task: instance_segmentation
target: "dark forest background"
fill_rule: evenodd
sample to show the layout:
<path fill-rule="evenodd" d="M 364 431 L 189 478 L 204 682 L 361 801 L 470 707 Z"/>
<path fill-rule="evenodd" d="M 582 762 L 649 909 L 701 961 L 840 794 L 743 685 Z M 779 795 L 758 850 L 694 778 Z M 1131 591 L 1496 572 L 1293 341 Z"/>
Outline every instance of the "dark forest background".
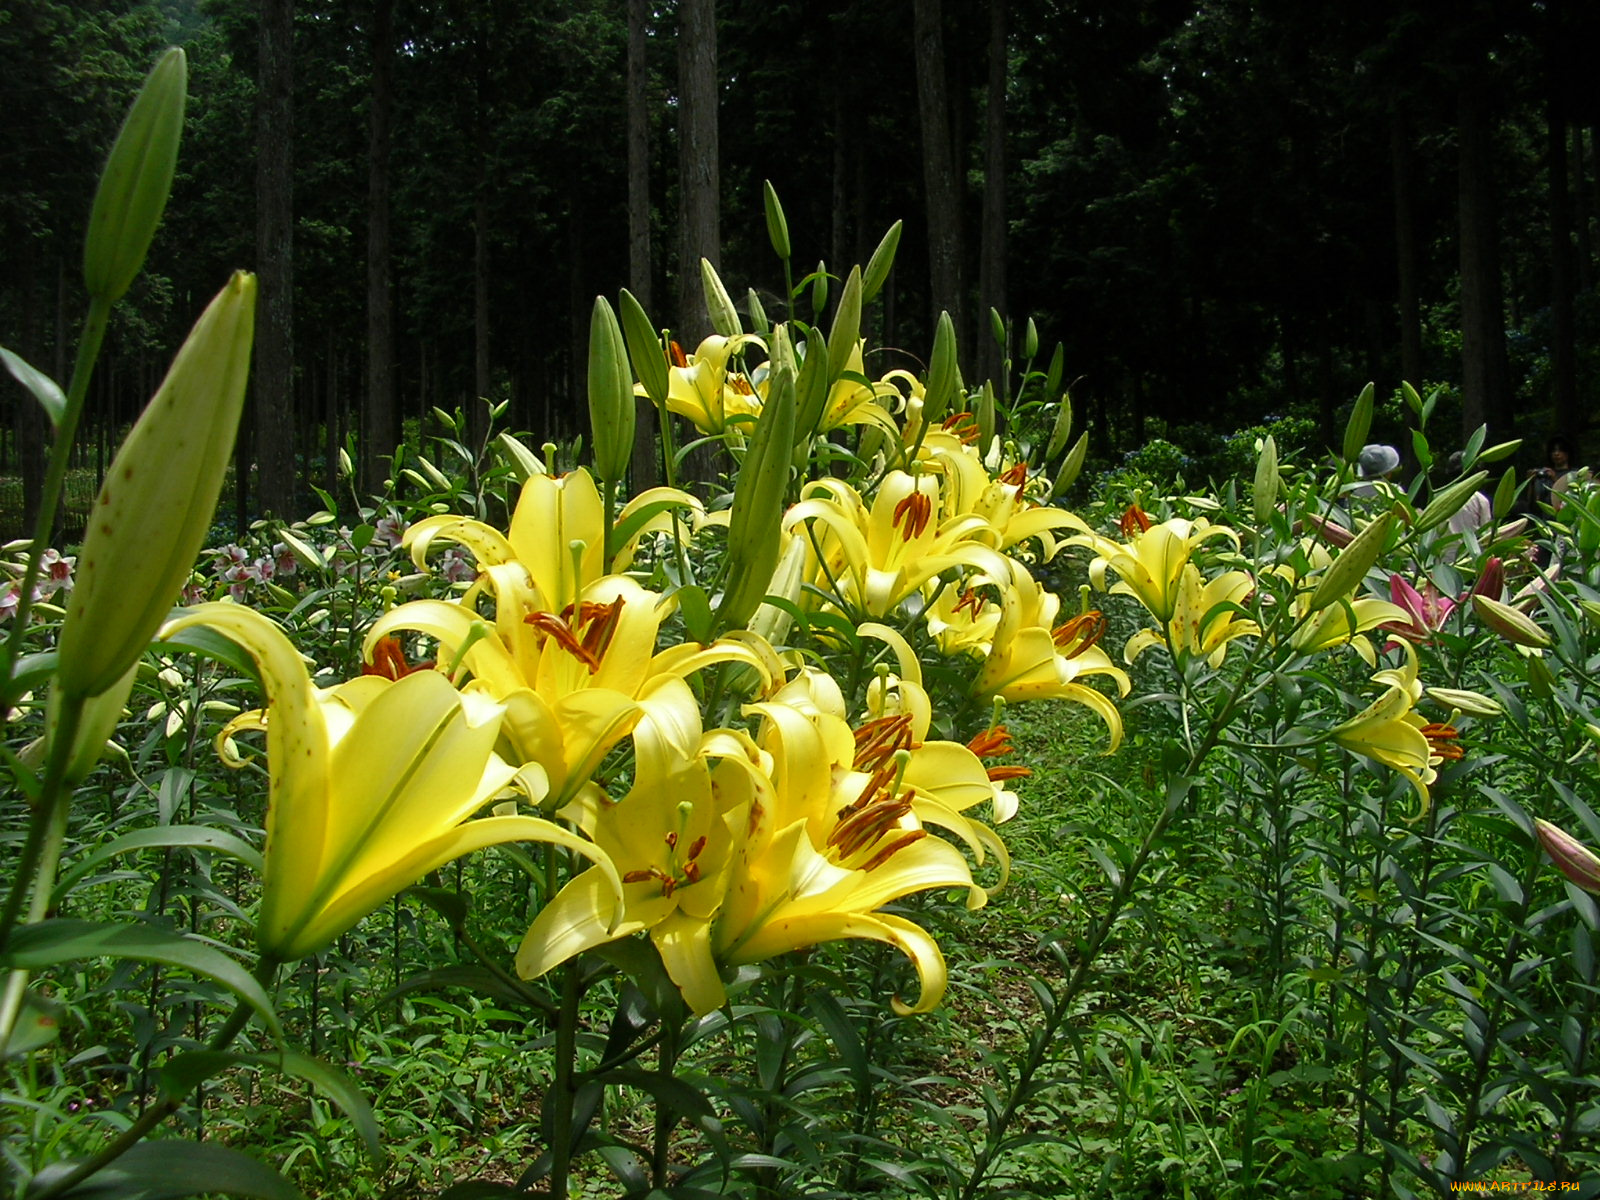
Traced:
<path fill-rule="evenodd" d="M 64 379 L 82 309 L 79 249 L 94 179 L 124 106 L 163 45 L 183 44 L 190 55 L 190 113 L 174 194 L 145 272 L 120 308 L 91 400 L 86 465 L 102 462 L 201 308 L 236 266 L 257 269 L 263 285 L 256 376 L 241 458 L 254 466 L 241 510 L 299 516 L 313 504 L 306 483 L 331 483 L 339 445 L 353 444 L 364 484 L 374 486 L 408 419 L 460 407 L 482 422 L 481 396 L 510 403 L 504 420 L 542 442 L 583 432 L 583 362 L 591 297 L 627 286 L 691 348 L 705 331 L 695 260 L 715 260 L 736 297 L 755 285 L 775 312 L 783 281 L 761 218 L 761 181 L 771 179 L 788 213 L 798 272 L 864 261 L 892 221 L 905 219 L 905 237 L 871 335 L 912 360 L 868 363 L 872 375 L 926 355 L 938 311 L 956 316 L 969 382 L 997 370 L 989 309 L 1062 340 L 1075 403 L 1109 459 L 1157 434 L 1180 439 L 1294 413 L 1330 434 L 1361 384 L 1446 386 L 1444 412 L 1499 436 L 1583 435 L 1597 382 L 1595 266 L 1598 5 L 1568 0 L 1351 5 L 1307 2 L 986 0 L 163 0 L 153 3 L 4 0 L 0 27 L 0 340 Z M 6 384 L 0 468 L 38 484 L 43 420 L 20 388 Z"/>

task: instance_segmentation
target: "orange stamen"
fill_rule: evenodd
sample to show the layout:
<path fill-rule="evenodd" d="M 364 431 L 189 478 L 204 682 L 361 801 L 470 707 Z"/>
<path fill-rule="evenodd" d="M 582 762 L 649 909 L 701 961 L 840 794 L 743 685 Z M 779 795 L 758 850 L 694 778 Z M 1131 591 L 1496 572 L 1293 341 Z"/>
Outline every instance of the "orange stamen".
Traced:
<path fill-rule="evenodd" d="M 416 671 L 434 668 L 434 661 L 430 660 L 414 664 L 408 663 L 400 639 L 392 635 L 381 637 L 374 646 L 372 663 L 363 664 L 362 675 L 376 675 L 395 681 Z"/>
<path fill-rule="evenodd" d="M 1464 749 L 1455 742 L 1460 736 L 1459 731 L 1449 724 L 1441 723 L 1431 723 L 1422 726 L 1421 731 L 1429 744 L 1431 755 L 1444 760 L 1460 760 L 1464 755 Z"/>
<path fill-rule="evenodd" d="M 1033 774 L 1032 769 L 1018 765 L 1003 765 L 987 768 L 987 774 L 989 779 L 993 782 L 1002 782 L 1013 779 L 1029 777 Z"/>
<path fill-rule="evenodd" d="M 964 590 L 952 610 L 952 617 L 964 609 L 970 609 L 972 619 L 976 621 L 988 600 L 981 593 L 969 588 Z"/>
<path fill-rule="evenodd" d="M 898 502 L 893 511 L 892 526 L 901 529 L 903 540 L 909 542 L 923 533 L 931 517 L 932 509 L 931 499 L 924 493 L 917 491 L 908 495 Z"/>
<path fill-rule="evenodd" d="M 1008 730 L 1002 723 L 975 735 L 968 743 L 968 748 L 979 757 L 992 757 L 1010 753 L 1013 748 L 1011 736 Z"/>
<path fill-rule="evenodd" d="M 1062 657 L 1069 659 L 1077 657 L 1099 642 L 1106 631 L 1107 621 L 1103 613 L 1098 610 L 1090 610 L 1069 620 L 1052 631 L 1052 641 L 1059 649 Z"/>
<path fill-rule="evenodd" d="M 679 368 L 686 368 L 688 364 L 687 358 L 680 344 L 675 341 L 668 341 L 667 356 L 670 365 Z"/>
<path fill-rule="evenodd" d="M 1028 470 L 1027 462 L 1019 462 L 1005 472 L 1000 477 L 1000 481 L 1012 486 L 1020 486 L 1026 482 Z"/>
<path fill-rule="evenodd" d="M 963 411 L 951 415 L 942 422 L 943 429 L 956 435 L 963 444 L 973 444 L 981 437 L 981 429 L 975 417 L 971 412 Z"/>
<path fill-rule="evenodd" d="M 1120 521 L 1120 529 L 1123 535 L 1130 538 L 1151 528 L 1151 519 L 1137 504 L 1128 506 Z"/>
<path fill-rule="evenodd" d="M 867 721 L 855 731 L 856 752 L 853 765 L 859 770 L 879 771 L 898 750 L 914 748 L 909 713 L 877 718 Z"/>

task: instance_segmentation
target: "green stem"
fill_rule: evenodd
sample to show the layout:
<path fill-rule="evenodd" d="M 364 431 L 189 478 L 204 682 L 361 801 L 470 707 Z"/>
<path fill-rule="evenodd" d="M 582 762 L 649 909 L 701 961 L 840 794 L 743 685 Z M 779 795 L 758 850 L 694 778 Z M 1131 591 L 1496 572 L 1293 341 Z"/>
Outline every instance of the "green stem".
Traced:
<path fill-rule="evenodd" d="M 30 1193 L 30 1200 L 48 1200 L 68 1193 L 78 1184 L 96 1174 L 140 1142 L 167 1117 L 179 1109 L 183 1102 L 181 1097 L 166 1097 L 148 1108 L 113 1141 L 97 1154 L 79 1164 L 66 1174 L 40 1190 Z M 240 1000 L 224 1023 L 207 1043 L 207 1050 L 215 1052 L 226 1049 L 247 1024 L 252 1010 L 245 1001 Z M 269 985 L 280 963 L 269 956 L 261 956 L 253 975 L 265 987 Z"/>
<path fill-rule="evenodd" d="M 670 1135 L 677 1122 L 676 1114 L 664 1103 L 657 1099 L 655 1106 L 652 1163 L 653 1186 L 658 1189 L 665 1189 L 668 1185 L 670 1149 Z M 681 1029 L 676 1023 L 664 1019 L 659 1054 L 660 1073 L 670 1075 L 675 1072 L 680 1046 Z"/>
<path fill-rule="evenodd" d="M 17 660 L 33 603 L 33 591 L 38 579 L 42 553 L 50 540 L 80 417 L 84 406 L 88 387 L 104 336 L 112 303 L 102 297 L 94 297 L 91 303 L 79 345 L 64 410 L 58 424 L 49 459 L 32 542 L 18 597 L 18 605 L 6 651 L 7 675 L 4 701 L 8 708 L 14 699 L 10 694 L 9 665 Z"/>
<path fill-rule="evenodd" d="M 553 1113 L 549 1124 L 552 1159 L 551 1181 L 548 1194 L 552 1200 L 567 1200 L 573 1150 L 572 1129 L 577 1026 L 580 995 L 579 962 L 573 961 L 565 965 L 561 1004 L 555 1038 L 555 1074 L 549 1093 Z"/>

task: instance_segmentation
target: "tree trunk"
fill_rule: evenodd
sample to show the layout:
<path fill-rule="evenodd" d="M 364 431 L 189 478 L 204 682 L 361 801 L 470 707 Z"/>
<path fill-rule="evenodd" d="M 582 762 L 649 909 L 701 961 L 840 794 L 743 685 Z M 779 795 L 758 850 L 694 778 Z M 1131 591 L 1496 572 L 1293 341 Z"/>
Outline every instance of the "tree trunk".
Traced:
<path fill-rule="evenodd" d="M 720 269 L 720 182 L 718 116 L 718 68 L 715 0 L 682 0 L 679 11 L 678 69 L 679 73 L 679 132 L 680 242 L 677 328 L 684 345 L 691 350 L 710 330 L 701 283 L 700 259 L 705 258 Z"/>
<path fill-rule="evenodd" d="M 1006 137 L 1005 120 L 1007 69 L 1008 65 L 1006 0 L 989 0 L 989 35 L 985 127 L 985 164 L 979 280 L 979 316 L 978 345 L 985 348 L 979 359 L 978 377 L 998 380 L 1003 370 L 1003 353 L 992 337 L 985 337 L 981 328 L 984 316 L 992 309 L 1008 316 L 1006 267 L 1007 239 L 1005 154 Z"/>
<path fill-rule="evenodd" d="M 1552 342 L 1551 353 L 1552 387 L 1552 432 L 1571 440 L 1581 433 L 1577 389 L 1572 257 L 1572 216 L 1568 182 L 1566 125 L 1557 94 L 1557 83 L 1552 77 L 1547 107 L 1547 142 L 1550 237 Z"/>
<path fill-rule="evenodd" d="M 296 516 L 293 314 L 293 0 L 263 0 L 260 11 L 257 117 L 257 241 L 259 301 L 254 353 L 254 417 L 258 508 L 287 520 Z M 240 459 L 241 472 L 248 465 Z"/>
<path fill-rule="evenodd" d="M 1414 154 L 1409 129 L 1402 112 L 1396 110 L 1390 118 L 1391 163 L 1394 199 L 1395 243 L 1397 271 L 1397 293 L 1400 331 L 1401 379 L 1421 388 L 1424 372 L 1416 228 L 1414 177 Z"/>
<path fill-rule="evenodd" d="M 1493 205 L 1493 180 L 1489 162 L 1486 102 L 1481 83 L 1469 80 L 1458 95 L 1460 272 L 1460 297 L 1462 324 L 1463 438 L 1482 424 L 1489 425 L 1491 442 L 1505 436 L 1509 429 L 1509 393 L 1502 294 L 1498 263 L 1497 233 Z"/>
<path fill-rule="evenodd" d="M 393 377 L 393 298 L 391 269 L 390 208 L 390 151 L 393 98 L 392 77 L 394 55 L 393 0 L 376 0 L 370 37 L 372 73 L 369 137 L 367 276 L 367 349 L 364 433 L 360 447 L 360 486 L 366 494 L 380 490 L 385 471 L 383 461 L 393 454 L 397 442 Z M 330 421 L 336 427 L 337 421 L 330 406 Z"/>
<path fill-rule="evenodd" d="M 484 402 L 492 396 L 489 242 L 491 171 L 490 149 L 491 101 L 488 65 L 492 32 L 483 22 L 489 18 L 484 15 L 476 27 L 475 67 L 474 139 L 477 174 L 474 208 L 474 391 L 467 404 L 466 421 L 470 445 L 475 448 L 486 440 L 489 426 L 488 410 Z"/>
<path fill-rule="evenodd" d="M 961 249 L 959 195 L 951 138 L 942 41 L 942 14 L 940 0 L 913 0 L 915 54 L 930 254 L 930 326 L 935 323 L 941 310 L 949 312 L 957 330 L 964 330 L 961 278 Z"/>
<path fill-rule="evenodd" d="M 629 289 L 647 314 L 651 312 L 653 267 L 651 229 L 649 131 L 647 39 L 650 6 L 647 0 L 627 0 L 628 37 L 627 60 L 627 132 L 629 249 Z M 653 402 L 644 396 L 637 400 L 636 436 L 631 458 L 632 490 L 636 494 L 659 484 L 662 467 L 657 457 L 657 414 Z"/>

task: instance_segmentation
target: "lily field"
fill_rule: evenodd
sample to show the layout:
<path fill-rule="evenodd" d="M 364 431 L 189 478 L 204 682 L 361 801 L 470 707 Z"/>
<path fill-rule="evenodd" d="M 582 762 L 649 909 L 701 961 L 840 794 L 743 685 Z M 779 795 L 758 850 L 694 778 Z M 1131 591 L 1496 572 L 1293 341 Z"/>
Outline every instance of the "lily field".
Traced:
<path fill-rule="evenodd" d="M 396 450 L 378 495 L 343 480 L 305 520 L 262 520 L 231 541 L 212 527 L 249 378 L 257 281 L 239 271 L 209 305 L 105 473 L 78 545 L 55 544 L 56 508 L 107 318 L 139 270 L 171 181 L 184 86 L 181 51 L 158 64 L 109 157 L 86 247 L 84 345 L 64 386 L 7 351 L 7 369 L 43 407 L 57 435 L 34 536 L 7 546 L 1 595 L 6 789 L 0 800 L 0 1171 L 13 1197 L 922 1197 L 1404 1197 L 1515 1190 L 1600 1195 L 1600 1080 L 1594 1034 L 1600 847 L 1600 486 L 1578 471 L 1543 502 L 1526 495 L 1508 444 L 1473 433 L 1452 467 L 1435 394 L 1359 395 L 1337 446 L 1314 446 L 1290 423 L 1237 433 L 1244 469 L 1199 489 L 1133 464 L 1095 474 L 1065 386 L 1063 354 L 1041 355 L 1036 329 L 995 320 L 1003 377 L 971 386 L 946 316 L 923 362 L 872 346 L 874 305 L 899 245 L 896 224 L 866 266 L 793 280 L 784 210 L 769 186 L 765 219 L 784 282 L 781 311 L 735 305 L 715 269 L 702 265 L 712 336 L 681 347 L 625 292 L 592 308 L 585 441 L 555 446 L 440 411 Z M 1405 429 L 1410 463 L 1397 477 L 1361 474 L 1375 425 Z M 660 486 L 630 487 L 639 411 L 657 416 Z"/>

